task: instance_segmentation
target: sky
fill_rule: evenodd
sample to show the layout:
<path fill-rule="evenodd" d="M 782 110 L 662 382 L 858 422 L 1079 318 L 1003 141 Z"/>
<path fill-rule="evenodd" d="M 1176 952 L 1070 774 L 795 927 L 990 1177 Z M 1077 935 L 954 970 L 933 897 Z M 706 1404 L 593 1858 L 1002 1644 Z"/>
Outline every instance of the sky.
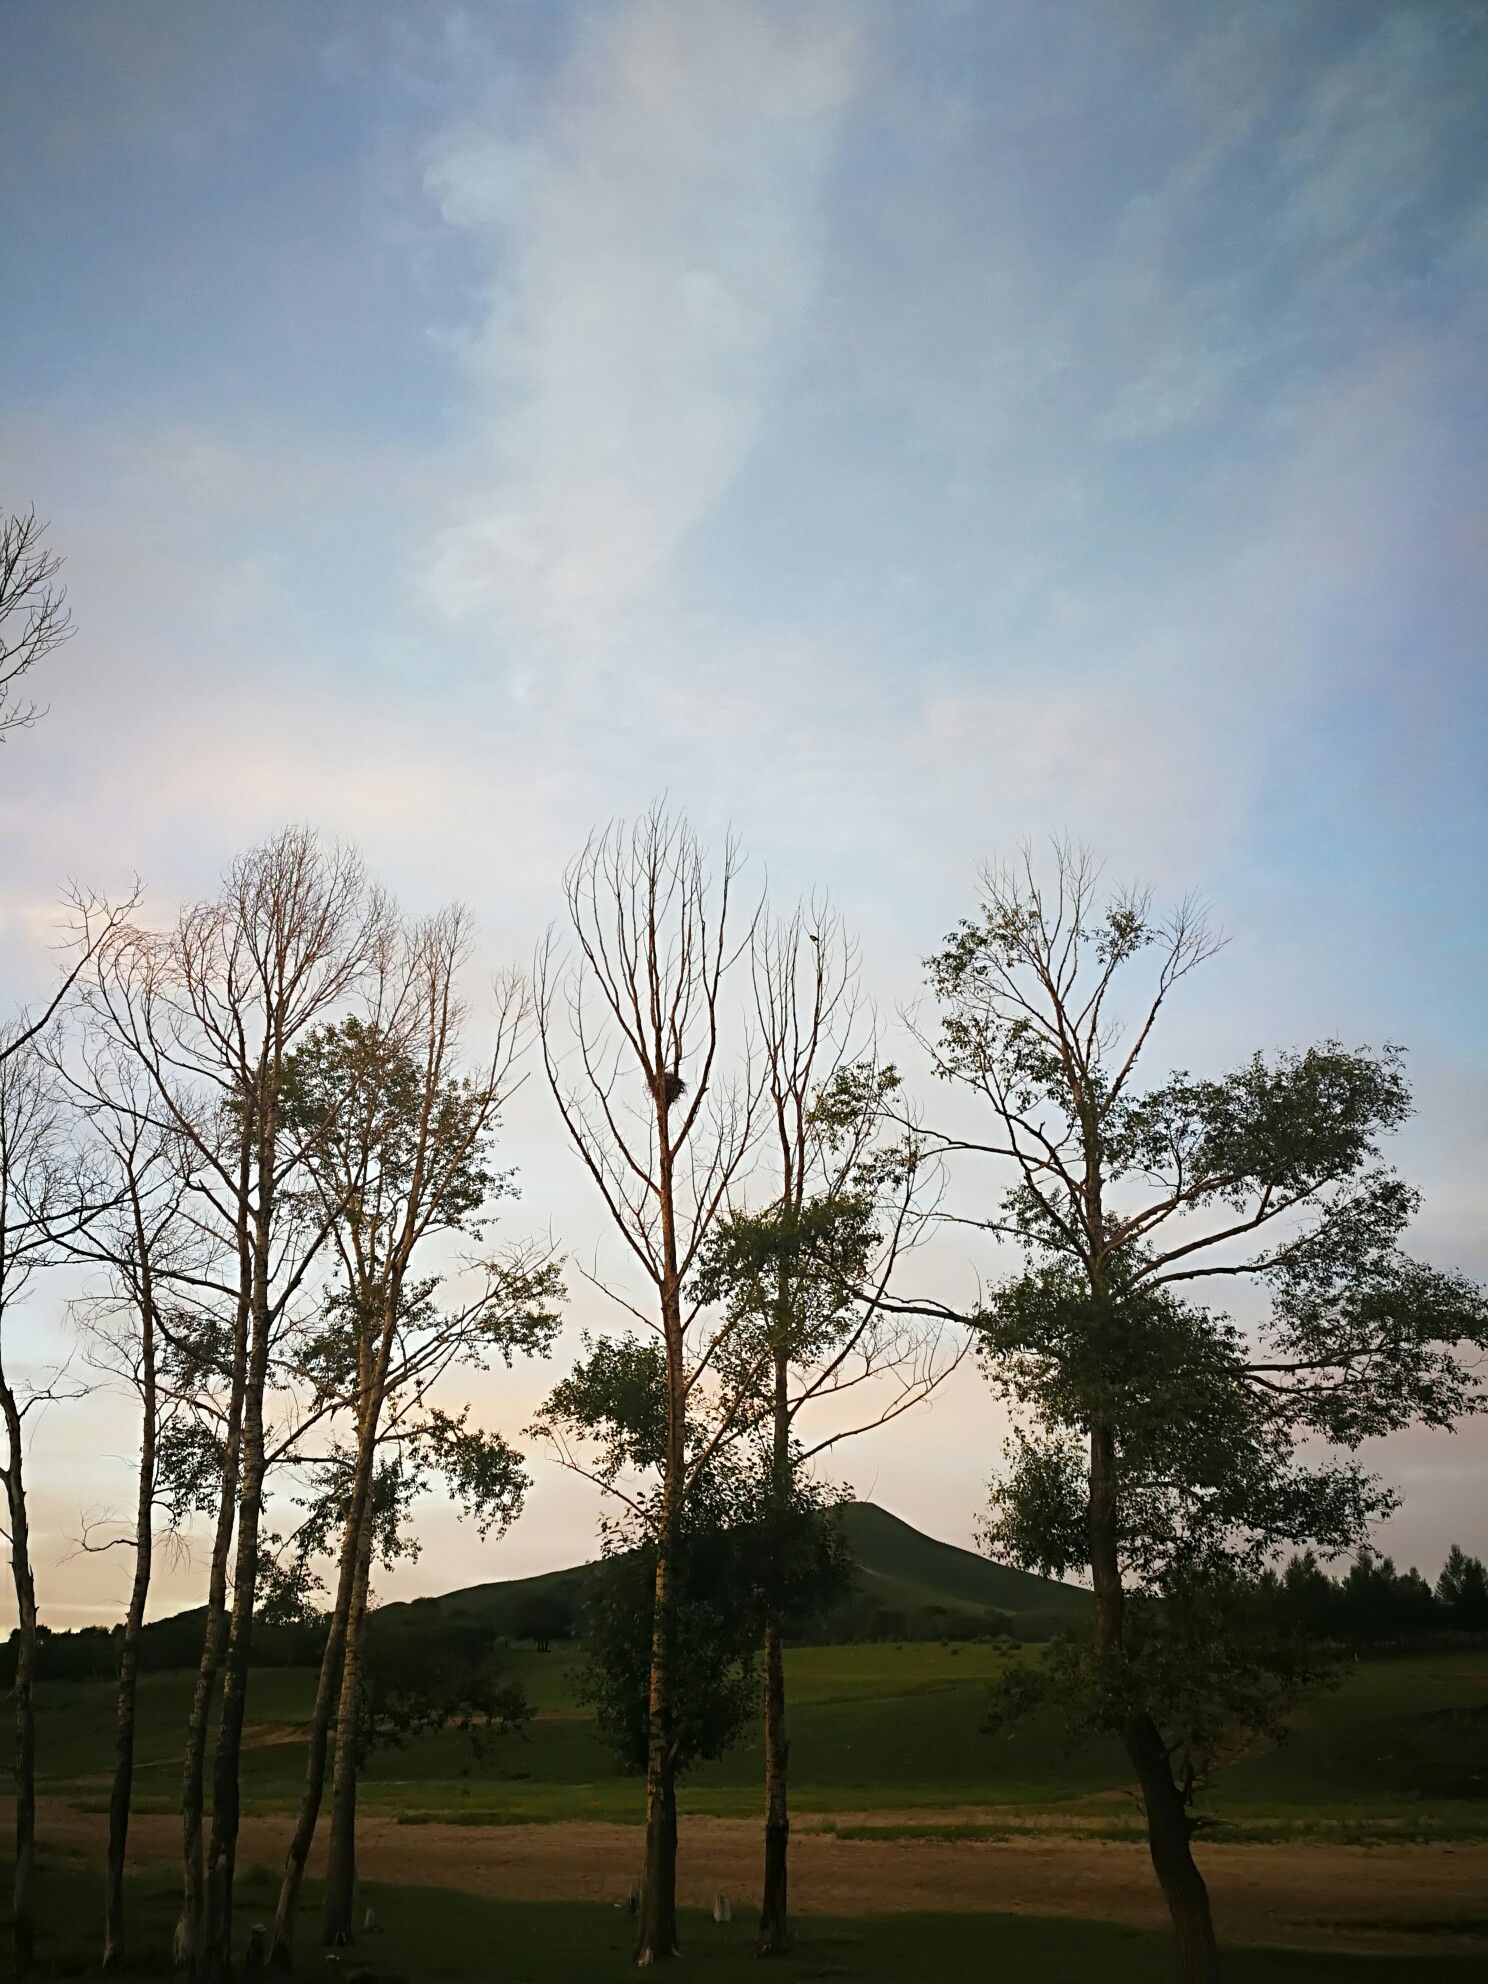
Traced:
<path fill-rule="evenodd" d="M 1411 1245 L 1441 1265 L 1488 1273 L 1484 743 L 1488 703 L 1488 14 L 1474 2 L 1233 4 L 668 0 L 480 5 L 278 0 L 226 7 L 8 0 L 0 84 L 0 501 L 40 512 L 66 565 L 77 635 L 47 668 L 45 721 L 0 747 L 0 989 L 13 1009 L 47 987 L 63 887 L 144 888 L 152 916 L 205 891 L 233 854 L 291 820 L 352 840 L 411 911 L 459 898 L 479 923 L 482 970 L 529 960 L 590 825 L 665 797 L 715 843 L 730 824 L 775 901 L 826 889 L 855 929 L 889 1038 L 940 936 L 973 904 L 978 863 L 1054 831 L 1089 841 L 1116 875 L 1205 896 L 1232 940 L 1172 1021 L 1170 1058 L 1201 1069 L 1326 1035 L 1407 1045 L 1418 1110 L 1392 1153 L 1426 1195 Z M 83 1517 L 129 1503 L 128 1406 L 99 1392 L 40 1419 L 30 1454 L 41 1609 L 58 1626 L 116 1614 L 128 1566 L 78 1552 Z M 838 1454 L 837 1476 L 938 1535 L 971 1543 L 1005 1427 L 969 1364 L 930 1410 Z M 382 1582 L 396 1596 L 574 1562 L 593 1551 L 594 1498 L 536 1454 L 527 1513 L 502 1542 L 485 1545 L 437 1501 L 421 1510 L 424 1555 Z M 1369 1454 L 1405 1497 L 1382 1542 L 1433 1572 L 1451 1539 L 1488 1549 L 1488 1428 L 1403 1437 Z M 509 1216 L 603 1267 L 611 1243 L 556 1124 L 530 1086 L 508 1126 L 525 1196 Z M 54 1277 L 22 1319 L 34 1368 L 70 1354 L 69 1289 Z M 515 1436 L 552 1373 L 525 1367 L 480 1389 L 481 1415 Z M 195 1595 L 202 1553 L 180 1552 L 157 1578 L 157 1612 Z M 577 1285 L 559 1362 L 604 1317 Z M 987 1267 L 964 1237 L 933 1266 L 946 1285 Z"/>

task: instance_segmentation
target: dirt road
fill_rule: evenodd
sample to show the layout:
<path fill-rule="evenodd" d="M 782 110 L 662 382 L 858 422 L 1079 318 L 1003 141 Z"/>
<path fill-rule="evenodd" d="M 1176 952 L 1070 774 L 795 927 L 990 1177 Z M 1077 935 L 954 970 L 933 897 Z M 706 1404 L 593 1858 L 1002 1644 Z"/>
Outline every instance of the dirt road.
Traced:
<path fill-rule="evenodd" d="M 1271 1845 L 1210 1845 L 1200 1853 L 1221 1934 L 1226 1940 L 1359 1951 L 1488 1949 L 1488 1844 L 1356 1847 L 1298 1841 Z M 792 1843 L 792 1900 L 802 1913 L 854 1915 L 916 1911 L 986 1911 L 1070 1916 L 1157 1927 L 1166 1919 L 1142 1846 L 1047 1835 L 999 1840 L 852 1840 L 802 1828 Z M 584 1821 L 512 1826 L 403 1825 L 369 1813 L 360 1823 L 360 1870 L 368 1881 L 438 1885 L 496 1897 L 614 1901 L 625 1895 L 639 1868 L 641 1835 L 634 1826 Z M 678 1884 L 683 1905 L 708 1905 L 720 1890 L 745 1909 L 757 1892 L 760 1832 L 754 1821 L 689 1816 L 682 1835 Z M 51 1803 L 42 1813 L 42 1839 L 102 1853 L 104 1820 L 70 1806 Z M 250 1817 L 244 1821 L 238 1865 L 278 1866 L 288 1830 L 286 1818 Z M 138 1815 L 131 1826 L 131 1857 L 137 1861 L 173 1858 L 179 1851 L 179 1823 L 173 1817 Z"/>

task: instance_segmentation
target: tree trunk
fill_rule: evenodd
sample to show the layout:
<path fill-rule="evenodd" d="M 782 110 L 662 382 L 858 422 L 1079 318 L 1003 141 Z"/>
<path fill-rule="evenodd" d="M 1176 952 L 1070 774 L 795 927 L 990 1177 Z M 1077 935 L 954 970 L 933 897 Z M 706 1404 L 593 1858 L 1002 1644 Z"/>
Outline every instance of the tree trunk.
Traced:
<path fill-rule="evenodd" d="M 156 1415 L 157 1411 L 153 1322 L 150 1296 L 147 1291 L 141 1307 L 141 1365 L 143 1377 L 142 1432 L 137 1501 L 134 1573 L 123 1628 L 116 1706 L 115 1766 L 110 1799 L 106 1866 L 103 1971 L 118 1970 L 124 1959 L 124 1870 L 132 1794 L 139 1646 L 152 1570 L 152 1531 L 155 1491 Z"/>
<path fill-rule="evenodd" d="M 242 1447 L 242 1480 L 233 1575 L 233 1601 L 223 1668 L 219 1723 L 213 1769 L 213 1807 L 206 1880 L 205 1974 L 213 1983 L 230 1975 L 235 1856 L 240 1817 L 240 1761 L 251 1653 L 265 1470 L 264 1394 L 267 1380 L 271 1329 L 267 1298 L 271 1201 L 261 1186 L 254 1241 L 253 1337 L 244 1396 Z"/>
<path fill-rule="evenodd" d="M 358 1476 L 347 1518 L 339 1560 L 336 1594 L 320 1669 L 309 1735 L 306 1779 L 294 1831 L 286 1857 L 277 1908 L 270 1962 L 272 1968 L 288 1972 L 293 1966 L 292 1943 L 299 1895 L 318 1820 L 330 1744 L 330 1731 L 342 1681 L 343 1655 L 356 1586 L 362 1533 L 367 1500 L 362 1480 L 362 1463 L 359 1455 Z"/>
<path fill-rule="evenodd" d="M 344 1946 L 353 1940 L 356 1885 L 356 1822 L 359 1752 L 360 1674 L 367 1608 L 372 1548 L 372 1523 L 362 1523 L 342 1658 L 336 1728 L 328 1861 L 323 1901 L 322 1940 L 326 1946 Z"/>
<path fill-rule="evenodd" d="M 204 1962 L 207 1919 L 204 1839 L 205 1765 L 210 1715 L 220 1665 L 226 1620 L 228 1567 L 236 1522 L 251 1299 L 252 1256 L 245 1235 L 240 1234 L 240 1281 L 223 1458 L 223 1476 L 210 1565 L 202 1647 L 186 1733 L 182 1781 L 183 1862 L 183 1905 L 176 1941 L 191 1979 L 200 1977 Z M 246 1196 L 246 1150 L 239 1190 Z"/>
<path fill-rule="evenodd" d="M 677 1821 L 675 1774 L 670 1752 L 654 1773 L 648 1763 L 646 1855 L 641 1897 L 640 1925 L 635 1960 L 638 1967 L 672 1959 L 677 1955 L 676 1916 L 676 1877 Z"/>
<path fill-rule="evenodd" d="M 791 1946 L 788 1907 L 788 1749 L 781 1619 L 773 1613 L 766 1621 L 764 1644 L 765 1851 L 762 1902 L 757 1949 L 760 1956 L 786 1953 Z M 790 1502 L 791 1470 L 788 1337 L 783 1334 L 773 1354 L 771 1487 L 777 1514 L 784 1515 Z M 779 1293 L 782 1332 L 787 1331 L 787 1293 L 783 1271 Z"/>
<path fill-rule="evenodd" d="M 1151 1859 L 1170 1912 L 1179 1953 L 1181 1984 L 1215 1984 L 1218 1975 L 1216 1947 L 1206 1887 L 1192 1856 L 1188 1818 L 1160 1732 L 1147 1714 L 1133 1714 L 1122 1727 L 1123 1744 L 1138 1777 L 1146 1810 Z M 1119 1562 L 1119 1509 L 1115 1442 L 1110 1427 L 1098 1423 L 1091 1430 L 1089 1527 L 1094 1608 L 1094 1635 L 1103 1688 L 1120 1690 L 1124 1599 Z"/>
<path fill-rule="evenodd" d="M 1151 1859 L 1170 1911 L 1179 1955 L 1179 1973 L 1183 1984 L 1218 1984 L 1218 1957 L 1206 1885 L 1192 1855 L 1189 1816 L 1173 1776 L 1169 1755 L 1156 1726 L 1148 1716 L 1136 1716 L 1122 1734 L 1125 1747 L 1139 1780 L 1146 1808 Z"/>
<path fill-rule="evenodd" d="M 761 1956 L 785 1953 L 791 1946 L 788 1910 L 788 1857 L 789 1827 L 787 1777 L 789 1745 L 785 1725 L 785 1691 L 782 1641 L 779 1620 L 771 1618 L 766 1627 L 764 1646 L 765 1685 L 764 1730 L 766 1811 L 763 1895 L 757 1949 Z"/>
<path fill-rule="evenodd" d="M 680 1272 L 678 1268 L 673 1171 L 674 1154 L 668 1124 L 670 1093 L 658 1074 L 656 1094 L 659 1142 L 658 1196 L 663 1264 L 659 1290 L 666 1357 L 667 1426 L 653 1596 L 653 1615 L 649 1673 L 646 1793 L 646 1849 L 635 1961 L 638 1966 L 670 1961 L 677 1953 L 676 1910 L 675 1680 L 674 1669 L 677 1552 L 680 1539 L 686 1481 L 686 1384 Z M 666 1065 L 658 1039 L 655 1064 L 659 1071 Z"/>
<path fill-rule="evenodd" d="M 220 1713 L 212 1777 L 213 1807 L 206 1875 L 205 1965 L 208 1979 L 226 1978 L 231 1969 L 231 1935 L 236 1846 L 240 1815 L 239 1770 L 251 1648 L 264 1468 L 261 1400 L 256 1407 L 251 1392 L 245 1416 L 244 1464 L 233 1581 L 233 1602 L 223 1663 Z"/>
<path fill-rule="evenodd" d="M 203 1643 L 188 1721 L 183 1764 L 182 1812 L 183 1828 L 183 1897 L 181 1937 L 191 1977 L 198 1976 L 202 1962 L 206 1921 L 206 1881 L 204 1844 L 205 1762 L 210 1715 L 220 1663 L 226 1616 L 227 1569 L 237 1510 L 238 1440 L 235 1432 L 231 1435 L 212 1553 Z"/>
<path fill-rule="evenodd" d="M 675 1551 L 680 1524 L 681 1456 L 669 1457 L 657 1543 L 649 1682 L 646 1793 L 646 1850 L 635 1961 L 639 1966 L 668 1961 L 677 1953 L 676 1912 L 676 1833 L 673 1652 L 675 1641 Z"/>
<path fill-rule="evenodd" d="M 15 1757 L 15 1861 L 13 1879 L 13 1946 L 17 1976 L 27 1975 L 35 1961 L 35 1734 L 34 1687 L 37 1644 L 37 1615 L 34 1582 L 29 1551 L 29 1528 L 24 1486 L 21 1411 L 13 1392 L 0 1374 L 0 1405 L 6 1425 L 8 1451 L 5 1480 L 11 1541 L 12 1574 L 19 1620 L 13 1690 L 16 1716 Z"/>

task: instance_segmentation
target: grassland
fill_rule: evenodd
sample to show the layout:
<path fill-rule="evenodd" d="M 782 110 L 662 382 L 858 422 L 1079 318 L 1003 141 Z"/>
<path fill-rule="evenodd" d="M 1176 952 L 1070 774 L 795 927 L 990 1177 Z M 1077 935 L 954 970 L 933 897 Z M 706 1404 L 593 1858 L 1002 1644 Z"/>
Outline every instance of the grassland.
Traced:
<path fill-rule="evenodd" d="M 864 1821 L 876 1812 L 997 1808 L 1006 1822 L 1085 1821 L 1094 1829 L 1133 1824 L 1122 1797 L 1128 1779 L 1115 1746 L 1097 1743 L 1068 1749 L 1055 1726 L 1039 1720 L 998 1736 L 983 1731 L 987 1684 L 1009 1656 L 983 1643 L 799 1648 L 789 1655 L 794 1795 L 799 1813 Z M 1488 1650 L 1358 1663 L 1337 1688 L 1313 1698 L 1288 1741 L 1238 1758 L 1217 1782 L 1208 1806 L 1236 1837 L 1276 1836 L 1299 1830 L 1335 1837 L 1488 1837 Z M 500 1740 L 479 1758 L 454 1734 L 432 1736 L 373 1758 L 365 1785 L 368 1806 L 425 1816 L 633 1818 L 638 1788 L 617 1769 L 575 1697 L 573 1656 L 521 1649 L 513 1656 L 538 1712 L 527 1732 Z M 267 1669 L 253 1675 L 243 1789 L 250 1809 L 277 1810 L 298 1793 L 312 1678 L 306 1670 Z M 44 1685 L 39 1693 L 39 1759 L 43 1788 L 84 1802 L 101 1797 L 111 1738 L 112 1698 L 104 1683 Z M 146 1675 L 141 1686 L 137 1796 L 141 1809 L 172 1808 L 189 1683 L 182 1673 Z M 688 1809 L 722 1815 L 750 1813 L 758 1803 L 759 1764 L 749 1742 L 691 1775 L 684 1790 Z"/>
<path fill-rule="evenodd" d="M 1030 1657 L 980 1643 L 802 1647 L 789 1655 L 803 1947 L 785 1967 L 791 1979 L 1028 1976 L 1032 1981 L 1162 1979 L 1169 1966 L 1144 1853 L 1134 1843 L 1140 1828 L 1118 1754 L 1099 1743 L 1070 1751 L 1047 1724 L 993 1736 L 982 1730 L 988 1683 L 1007 1659 Z M 1488 1839 L 1488 1648 L 1359 1664 L 1300 1716 L 1290 1742 L 1238 1758 L 1213 1790 L 1210 1865 L 1221 1879 L 1229 1941 L 1311 1942 L 1307 1951 L 1232 1949 L 1225 1975 L 1236 1984 L 1392 1984 L 1480 1975 L 1488 1916 L 1474 1891 Z M 451 1734 L 375 1757 L 366 1782 L 369 1894 L 389 1930 L 355 1957 L 376 1974 L 426 1980 L 619 1978 L 627 1974 L 627 1920 L 597 1898 L 623 1893 L 633 1855 L 640 1787 L 617 1771 L 576 1698 L 573 1654 L 524 1650 L 513 1656 L 538 1712 L 530 1729 L 476 1758 Z M 97 1853 L 112 1733 L 112 1695 L 106 1683 L 50 1684 L 39 1689 L 39 1741 L 51 1975 L 87 1975 L 96 1959 Z M 685 1919 L 689 1974 L 718 1983 L 755 1975 L 745 1900 L 755 1863 L 760 1764 L 749 1742 L 687 1781 L 682 1819 L 695 1903 L 717 1878 L 737 1891 L 740 1919 L 724 1931 L 695 1913 Z M 174 1810 L 189 1677 L 159 1672 L 142 1679 L 133 1914 L 143 1976 L 162 1976 L 173 1901 Z M 245 1765 L 244 1923 L 268 1912 L 287 1808 L 299 1793 L 312 1677 L 306 1670 L 264 1669 L 253 1674 Z M 1251 1916 L 1245 1883 L 1269 1881 L 1279 1898 L 1267 1922 Z M 990 1842 L 1003 1842 L 1027 1878 L 1011 1916 L 1008 1862 Z M 1378 1888 L 1378 1935 L 1349 1897 Z M 849 1918 L 845 1909 L 878 1909 L 891 1889 L 908 1913 Z M 1095 1884 L 1062 1886 L 1066 1861 Z M 1349 1904 L 1348 1935 L 1327 1926 Z M 571 1877 L 577 1860 L 592 1862 L 587 1883 Z"/>

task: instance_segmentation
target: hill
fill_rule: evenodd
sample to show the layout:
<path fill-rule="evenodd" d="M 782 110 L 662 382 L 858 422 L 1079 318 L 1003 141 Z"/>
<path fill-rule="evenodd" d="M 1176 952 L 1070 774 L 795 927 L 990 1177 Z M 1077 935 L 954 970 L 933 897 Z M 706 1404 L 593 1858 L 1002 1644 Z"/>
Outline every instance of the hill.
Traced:
<path fill-rule="evenodd" d="M 1082 1616 L 1090 1600 L 1084 1590 L 998 1564 L 969 1550 L 932 1538 L 873 1502 L 850 1502 L 841 1509 L 840 1519 L 856 1564 L 860 1595 L 891 1610 L 912 1613 L 940 1608 L 954 1615 L 1006 1614 L 1022 1631 L 1049 1630 Z"/>
<path fill-rule="evenodd" d="M 911 1631 L 939 1630 L 936 1615 L 943 1615 L 946 1630 L 981 1632 L 1005 1622 L 1021 1637 L 1041 1637 L 1078 1618 L 1090 1601 L 1083 1590 L 996 1564 L 975 1553 L 931 1537 L 872 1502 L 848 1502 L 839 1515 L 857 1570 L 856 1597 L 822 1624 L 844 1628 L 844 1637 L 871 1637 L 877 1620 L 888 1637 Z M 531 1577 L 473 1585 L 441 1596 L 381 1608 L 386 1615 L 434 1610 L 446 1618 L 478 1619 L 513 1637 L 533 1637 L 533 1621 L 572 1617 L 581 1603 L 587 1563 Z"/>

